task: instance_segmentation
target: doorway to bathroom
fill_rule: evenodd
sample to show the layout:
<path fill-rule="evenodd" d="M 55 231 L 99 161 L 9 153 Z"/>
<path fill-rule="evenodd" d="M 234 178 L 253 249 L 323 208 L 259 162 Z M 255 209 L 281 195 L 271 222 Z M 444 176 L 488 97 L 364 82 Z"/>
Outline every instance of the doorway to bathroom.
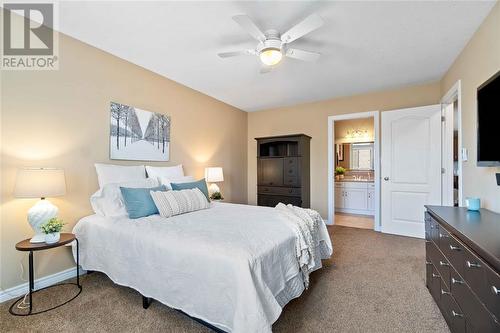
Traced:
<path fill-rule="evenodd" d="M 329 214 L 329 223 L 344 226 L 367 229 L 380 230 L 379 210 L 380 204 L 379 164 L 380 159 L 379 152 L 379 111 L 375 111 L 333 116 L 328 117 L 329 134 L 328 138 L 329 142 L 329 196 L 328 200 Z"/>

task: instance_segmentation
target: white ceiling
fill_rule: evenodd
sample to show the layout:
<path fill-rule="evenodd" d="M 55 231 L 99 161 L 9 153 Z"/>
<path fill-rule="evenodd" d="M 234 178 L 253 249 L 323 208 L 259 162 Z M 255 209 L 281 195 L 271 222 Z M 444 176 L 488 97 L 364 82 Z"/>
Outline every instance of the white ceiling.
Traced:
<path fill-rule="evenodd" d="M 104 2 L 60 2 L 59 27 L 62 32 L 243 110 L 253 111 L 433 81 L 441 78 L 496 2 L 461 1 L 431 2 L 416 1 L 408 2 L 331 2 L 296 1 L 292 2 L 138 2 L 120 1 Z M 326 22 L 323 27 L 292 43 L 292 47 L 319 52 L 323 55 L 317 63 L 308 63 L 286 58 L 272 73 L 259 74 L 260 64 L 257 57 L 247 56 L 237 58 L 221 59 L 215 54 L 222 51 L 229 51 L 255 47 L 256 42 L 230 18 L 237 14 L 247 14 L 264 30 L 273 28 L 283 32 L 306 16 L 314 12 L 320 14 Z"/>

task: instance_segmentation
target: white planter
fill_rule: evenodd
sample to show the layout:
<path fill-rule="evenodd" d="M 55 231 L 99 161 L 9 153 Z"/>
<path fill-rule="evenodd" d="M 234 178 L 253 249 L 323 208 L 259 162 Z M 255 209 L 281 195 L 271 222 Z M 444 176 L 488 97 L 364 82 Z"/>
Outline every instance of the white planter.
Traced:
<path fill-rule="evenodd" d="M 45 234 L 45 243 L 50 244 L 57 243 L 60 239 L 60 232 L 57 232 L 53 233 Z"/>

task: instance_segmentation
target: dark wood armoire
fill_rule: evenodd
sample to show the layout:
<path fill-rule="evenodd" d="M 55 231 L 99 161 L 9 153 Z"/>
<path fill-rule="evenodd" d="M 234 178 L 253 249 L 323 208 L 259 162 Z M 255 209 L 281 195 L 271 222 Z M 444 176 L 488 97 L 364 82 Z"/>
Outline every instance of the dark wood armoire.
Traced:
<path fill-rule="evenodd" d="M 256 138 L 257 142 L 257 199 L 259 206 L 274 206 L 280 202 L 306 208 L 310 208 L 310 141 L 311 137 L 304 134 L 288 135 Z"/>

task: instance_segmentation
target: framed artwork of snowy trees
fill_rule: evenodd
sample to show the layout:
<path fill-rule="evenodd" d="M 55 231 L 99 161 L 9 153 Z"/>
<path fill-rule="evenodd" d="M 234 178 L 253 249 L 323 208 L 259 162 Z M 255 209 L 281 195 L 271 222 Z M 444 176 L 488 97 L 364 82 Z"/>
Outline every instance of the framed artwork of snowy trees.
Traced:
<path fill-rule="evenodd" d="M 170 117 L 162 114 L 148 111 L 115 102 L 111 102 L 110 107 L 110 158 L 120 160 L 164 161 L 169 161 L 170 139 Z"/>

